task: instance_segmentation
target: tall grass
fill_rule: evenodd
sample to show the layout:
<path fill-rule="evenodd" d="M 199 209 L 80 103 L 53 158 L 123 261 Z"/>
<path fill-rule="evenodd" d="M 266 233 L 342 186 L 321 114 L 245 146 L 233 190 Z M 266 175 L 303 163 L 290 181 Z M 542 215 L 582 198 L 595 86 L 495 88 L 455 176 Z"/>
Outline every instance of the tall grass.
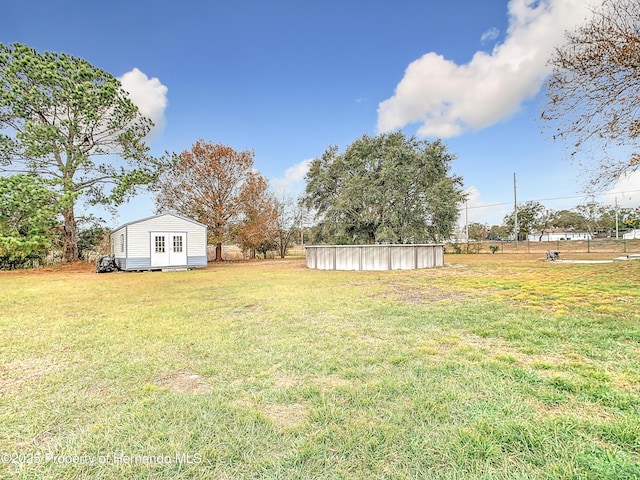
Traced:
<path fill-rule="evenodd" d="M 448 256 L 445 268 L 402 272 L 326 272 L 306 269 L 302 260 L 226 264 L 192 272 L 95 274 L 89 271 L 6 272 L 0 275 L 0 478 L 287 478 L 435 478 L 564 478 L 640 478 L 640 290 L 640 262 L 586 265 L 551 264 L 530 257 Z"/>

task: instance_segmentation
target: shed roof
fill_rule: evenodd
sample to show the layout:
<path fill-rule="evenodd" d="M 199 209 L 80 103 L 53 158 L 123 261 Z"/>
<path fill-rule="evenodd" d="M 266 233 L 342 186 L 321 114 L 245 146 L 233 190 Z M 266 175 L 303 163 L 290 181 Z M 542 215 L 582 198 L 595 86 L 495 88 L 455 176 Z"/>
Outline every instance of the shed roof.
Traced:
<path fill-rule="evenodd" d="M 191 219 L 172 213 L 164 213 L 160 214 L 133 221 L 123 224 L 116 228 L 111 231 L 114 232 L 130 225 L 136 224 L 157 218 L 165 216 L 170 216 L 192 223 L 206 228 L 206 225 Z"/>

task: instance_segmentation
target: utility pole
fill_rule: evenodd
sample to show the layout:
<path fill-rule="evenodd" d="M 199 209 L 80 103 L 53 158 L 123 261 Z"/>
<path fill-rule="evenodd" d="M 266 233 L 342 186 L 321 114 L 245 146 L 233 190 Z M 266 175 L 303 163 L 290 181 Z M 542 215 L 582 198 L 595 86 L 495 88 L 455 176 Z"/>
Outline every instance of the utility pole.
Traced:
<path fill-rule="evenodd" d="M 515 242 L 516 250 L 518 247 L 518 219 L 517 200 L 516 177 L 516 173 L 514 172 L 513 176 L 514 198 L 514 218 Z"/>
<path fill-rule="evenodd" d="M 619 225 L 618 220 L 618 206 L 617 195 L 615 198 L 615 220 L 616 236 L 616 240 L 618 240 Z"/>
<path fill-rule="evenodd" d="M 468 201 L 465 201 L 465 223 L 466 241 L 468 245 L 469 239 L 469 233 L 468 214 Z"/>

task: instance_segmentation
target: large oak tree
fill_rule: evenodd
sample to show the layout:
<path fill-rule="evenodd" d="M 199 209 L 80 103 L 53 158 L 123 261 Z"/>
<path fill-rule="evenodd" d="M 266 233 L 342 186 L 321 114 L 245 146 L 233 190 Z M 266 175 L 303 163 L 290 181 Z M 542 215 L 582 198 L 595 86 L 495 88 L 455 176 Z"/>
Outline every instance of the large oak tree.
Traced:
<path fill-rule="evenodd" d="M 566 140 L 572 158 L 579 158 L 586 168 L 592 185 L 598 187 L 607 186 L 625 174 L 636 170 L 640 164 L 638 141 L 640 137 L 640 120 L 638 106 L 640 98 L 640 0 L 603 0 L 599 7 L 593 9 L 591 18 L 575 31 L 566 33 L 566 43 L 556 50 L 550 61 L 554 70 L 547 83 L 547 100 L 542 118 L 548 121 L 553 130 L 553 137 Z"/>
<path fill-rule="evenodd" d="M 430 142 L 405 137 L 401 132 L 372 136 L 365 135 L 354 142 L 341 154 L 335 146 L 328 148 L 321 157 L 313 160 L 306 178 L 307 183 L 304 201 L 308 207 L 315 211 L 325 232 L 325 238 L 339 243 L 370 243 L 381 242 L 415 243 L 444 240 L 451 235 L 458 217 L 458 206 L 464 199 L 462 188 L 462 179 L 450 172 L 450 165 L 454 158 L 440 141 Z"/>
<path fill-rule="evenodd" d="M 6 45 L 0 44 L 0 171 L 36 174 L 47 180 L 64 198 L 62 213 L 64 221 L 64 256 L 67 261 L 78 260 L 77 231 L 75 211 L 76 202 L 82 195 L 93 204 L 119 204 L 135 192 L 136 186 L 154 182 L 157 164 L 149 155 L 144 140 L 152 125 L 151 121 L 141 115 L 115 77 L 83 60 L 63 53 L 48 52 L 40 53 L 25 45 L 18 44 Z"/>

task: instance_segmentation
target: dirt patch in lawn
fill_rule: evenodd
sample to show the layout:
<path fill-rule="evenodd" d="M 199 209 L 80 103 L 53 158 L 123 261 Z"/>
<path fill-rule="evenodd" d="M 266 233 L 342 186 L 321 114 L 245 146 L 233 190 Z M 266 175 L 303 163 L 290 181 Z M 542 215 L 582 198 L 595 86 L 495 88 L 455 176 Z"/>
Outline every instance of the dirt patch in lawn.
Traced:
<path fill-rule="evenodd" d="M 270 404 L 258 407 L 262 414 L 273 423 L 278 426 L 286 428 L 294 428 L 304 423 L 307 418 L 309 410 L 307 406 L 301 403 L 283 404 Z"/>
<path fill-rule="evenodd" d="M 204 393 L 212 390 L 212 387 L 208 384 L 204 378 L 197 374 L 189 371 L 182 371 L 171 374 L 160 377 L 155 383 L 160 387 L 164 388 L 177 393 L 186 393 L 191 394 Z"/>
<path fill-rule="evenodd" d="M 95 273 L 96 268 L 96 264 L 87 262 L 73 262 L 71 263 L 67 263 L 51 266 L 27 269 L 7 270 L 1 270 L 0 275 L 31 276 L 38 276 L 55 274 L 60 273 L 66 274 L 87 273 Z"/>

